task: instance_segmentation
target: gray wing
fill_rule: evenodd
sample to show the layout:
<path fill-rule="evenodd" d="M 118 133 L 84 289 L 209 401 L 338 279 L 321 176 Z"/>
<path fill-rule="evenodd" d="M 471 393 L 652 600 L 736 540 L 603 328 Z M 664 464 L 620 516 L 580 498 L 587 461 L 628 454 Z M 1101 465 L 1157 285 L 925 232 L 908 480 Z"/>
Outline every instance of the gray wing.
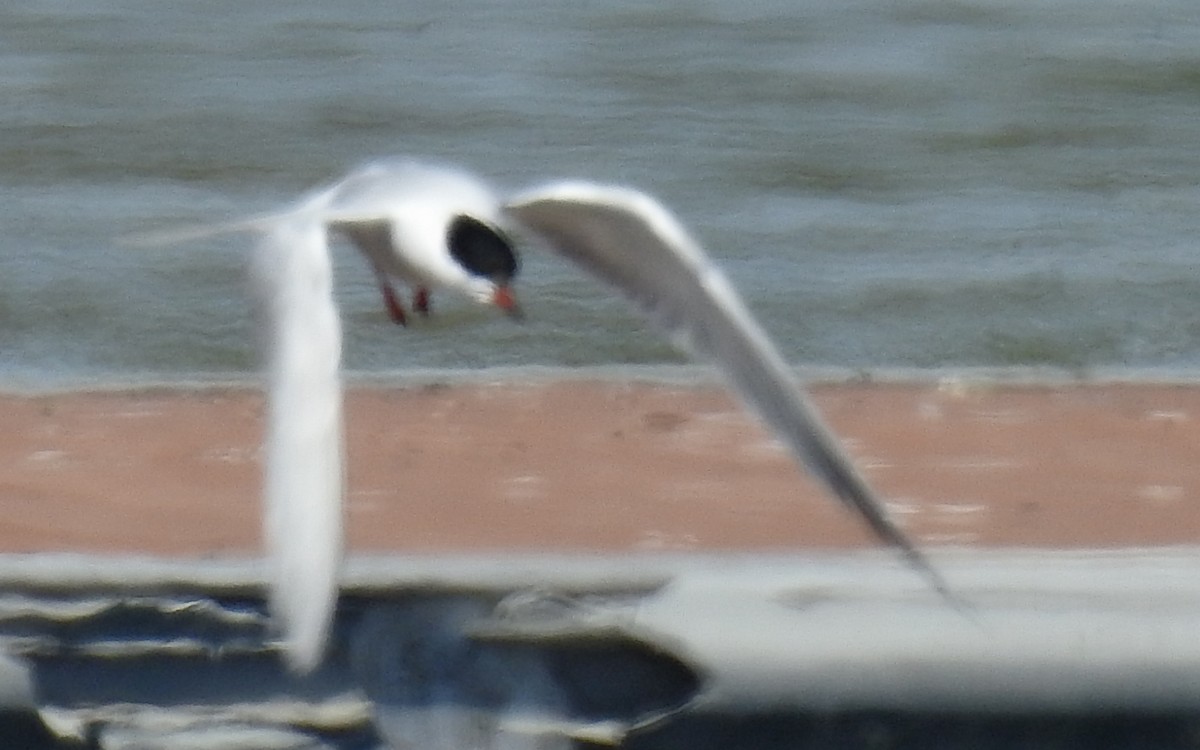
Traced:
<path fill-rule="evenodd" d="M 800 389 L 786 363 L 743 304 L 735 289 L 671 215 L 651 197 L 633 190 L 580 182 L 565 182 L 542 187 L 515 196 L 506 207 L 518 221 L 546 239 L 560 253 L 616 287 L 633 300 L 672 337 L 718 366 L 738 393 L 773 428 L 797 456 L 840 500 L 858 513 L 880 539 L 899 548 L 945 597 L 952 598 L 943 579 L 900 529 L 889 518 L 883 506 Z"/>
<path fill-rule="evenodd" d="M 307 671 L 319 662 L 337 599 L 337 576 L 342 551 L 343 431 L 340 367 L 341 329 L 332 289 L 332 271 L 324 227 L 318 216 L 299 214 L 280 219 L 265 231 L 254 256 L 253 280 L 265 320 L 268 355 L 268 392 L 264 495 L 265 529 L 268 554 L 271 611 L 283 634 L 291 667 Z"/>

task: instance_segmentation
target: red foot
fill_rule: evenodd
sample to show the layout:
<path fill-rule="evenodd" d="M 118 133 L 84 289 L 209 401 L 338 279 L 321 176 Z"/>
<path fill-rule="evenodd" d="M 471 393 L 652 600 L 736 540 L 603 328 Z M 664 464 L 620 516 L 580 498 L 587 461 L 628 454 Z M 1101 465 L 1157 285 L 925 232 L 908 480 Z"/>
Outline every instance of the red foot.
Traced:
<path fill-rule="evenodd" d="M 380 285 L 386 307 L 390 317 L 393 322 L 400 325 L 407 325 L 407 318 L 405 312 L 397 294 L 388 283 L 385 282 Z"/>
<path fill-rule="evenodd" d="M 430 293 L 428 288 L 421 286 L 416 288 L 414 299 L 414 309 L 424 316 L 428 316 L 430 312 Z"/>

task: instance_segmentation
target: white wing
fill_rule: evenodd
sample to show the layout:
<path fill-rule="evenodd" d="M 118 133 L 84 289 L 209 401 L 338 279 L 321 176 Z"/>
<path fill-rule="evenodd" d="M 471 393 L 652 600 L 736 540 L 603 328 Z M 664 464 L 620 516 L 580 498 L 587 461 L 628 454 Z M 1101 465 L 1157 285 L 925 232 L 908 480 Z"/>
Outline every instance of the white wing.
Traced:
<path fill-rule="evenodd" d="M 580 182 L 566 182 L 535 189 L 514 197 L 506 207 L 523 224 L 547 239 L 557 251 L 623 291 L 675 339 L 682 339 L 690 350 L 714 362 L 744 399 L 772 426 L 797 456 L 840 500 L 859 513 L 878 537 L 900 549 L 906 557 L 946 598 L 953 598 L 941 577 L 899 528 L 889 519 L 883 506 L 808 401 L 779 353 L 748 311 L 736 291 L 670 213 L 649 196 L 632 190 Z"/>
<path fill-rule="evenodd" d="M 312 669 L 320 659 L 336 603 L 338 570 L 342 549 L 343 435 L 340 369 L 341 330 L 332 292 L 332 272 L 324 225 L 316 215 L 300 213 L 277 221 L 258 244 L 253 277 L 261 299 L 269 341 L 267 430 L 265 464 L 265 530 L 270 564 L 270 608 L 285 637 L 289 665 L 300 670 Z"/>

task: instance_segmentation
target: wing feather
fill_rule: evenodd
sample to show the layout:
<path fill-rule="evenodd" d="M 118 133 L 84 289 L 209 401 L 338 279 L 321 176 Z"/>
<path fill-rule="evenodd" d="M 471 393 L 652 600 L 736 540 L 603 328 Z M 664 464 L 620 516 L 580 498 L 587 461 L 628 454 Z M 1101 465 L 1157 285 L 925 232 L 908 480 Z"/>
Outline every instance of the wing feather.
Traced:
<path fill-rule="evenodd" d="M 715 363 L 742 398 L 772 427 L 809 470 L 819 477 L 834 495 L 859 514 L 880 539 L 896 547 L 944 596 L 951 597 L 943 579 L 902 531 L 891 521 L 884 507 L 797 384 L 789 367 L 745 306 L 734 288 L 671 214 L 656 201 L 639 191 L 581 182 L 556 183 L 515 196 L 506 207 L 518 221 L 543 237 L 561 254 L 623 291 L 675 340 L 682 341 L 693 352 Z"/>
<path fill-rule="evenodd" d="M 340 367 L 341 329 L 332 289 L 332 272 L 324 225 L 312 214 L 281 219 L 262 236 L 255 255 L 254 281 L 263 309 L 268 338 L 268 391 L 264 497 L 265 533 L 270 569 L 270 607 L 285 640 L 288 663 L 297 670 L 309 670 L 319 662 L 336 604 L 338 570 L 342 551 L 343 431 Z"/>

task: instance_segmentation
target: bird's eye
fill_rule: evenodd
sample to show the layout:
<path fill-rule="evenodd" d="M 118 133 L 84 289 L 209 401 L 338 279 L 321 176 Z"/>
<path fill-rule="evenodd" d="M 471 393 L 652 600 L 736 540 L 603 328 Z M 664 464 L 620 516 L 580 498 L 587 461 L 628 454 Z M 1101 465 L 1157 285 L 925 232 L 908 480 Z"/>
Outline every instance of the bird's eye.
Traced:
<path fill-rule="evenodd" d="M 500 283 L 507 282 L 517 274 L 518 260 L 512 245 L 506 236 L 497 229 L 469 216 L 457 215 L 450 223 L 447 233 L 447 246 L 452 257 L 470 273 Z"/>

